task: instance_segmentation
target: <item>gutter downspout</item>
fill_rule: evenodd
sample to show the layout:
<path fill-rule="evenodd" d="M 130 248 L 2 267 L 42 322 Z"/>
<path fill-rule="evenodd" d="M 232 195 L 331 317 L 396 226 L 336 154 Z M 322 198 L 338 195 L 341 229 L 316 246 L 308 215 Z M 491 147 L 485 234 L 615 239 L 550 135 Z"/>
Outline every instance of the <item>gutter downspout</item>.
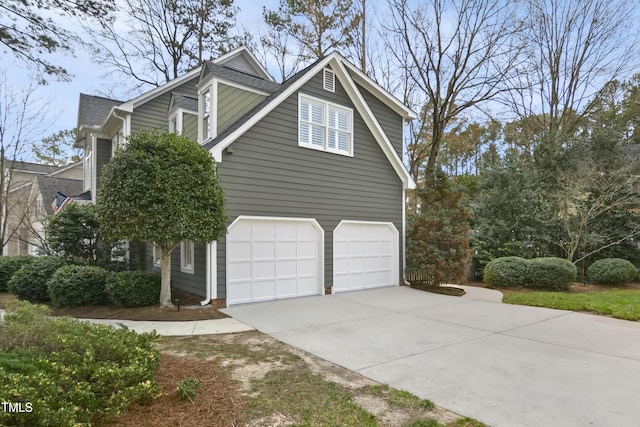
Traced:
<path fill-rule="evenodd" d="M 217 299 L 217 240 L 206 244 L 206 295 L 205 299 L 199 303 L 203 306 L 210 304 L 212 300 Z"/>
<path fill-rule="evenodd" d="M 211 260 L 210 254 L 211 250 L 211 245 L 209 242 L 206 246 L 206 295 L 205 300 L 200 302 L 201 306 L 204 306 L 209 304 L 211 300 L 211 268 L 210 264 Z"/>
<path fill-rule="evenodd" d="M 122 121 L 122 133 L 124 137 L 130 136 L 128 135 L 127 134 L 127 117 L 119 116 L 116 108 L 114 108 L 112 112 L 114 116 Z"/>

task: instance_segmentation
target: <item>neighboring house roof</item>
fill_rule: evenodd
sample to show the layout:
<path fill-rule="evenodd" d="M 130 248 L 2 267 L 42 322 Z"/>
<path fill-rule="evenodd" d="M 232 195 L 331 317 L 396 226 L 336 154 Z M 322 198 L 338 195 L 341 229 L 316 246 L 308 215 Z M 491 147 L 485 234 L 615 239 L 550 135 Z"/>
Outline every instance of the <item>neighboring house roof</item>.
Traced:
<path fill-rule="evenodd" d="M 47 174 L 55 172 L 59 168 L 56 166 L 27 162 L 19 161 L 14 161 L 12 165 L 10 160 L 6 160 L 9 162 L 6 167 L 9 169 L 16 171 L 27 172 L 38 174 Z"/>
<path fill-rule="evenodd" d="M 222 151 L 236 140 L 270 112 L 293 94 L 325 67 L 330 66 L 352 101 L 392 166 L 403 183 L 404 188 L 413 189 L 416 185 L 391 143 L 361 94 L 345 65 L 348 61 L 340 54 L 335 52 L 315 62 L 283 83 L 277 90 L 220 134 L 203 146 L 212 151 L 214 158 L 219 162 L 222 158 Z M 411 120 L 416 115 L 405 106 L 403 117 Z M 387 98 L 395 100 L 390 94 L 383 92 Z M 372 83 L 369 87 L 376 88 Z"/>
<path fill-rule="evenodd" d="M 169 110 L 176 108 L 180 108 L 196 112 L 198 111 L 198 98 L 192 97 L 176 92 L 172 92 L 172 97 L 171 101 L 169 105 Z"/>
<path fill-rule="evenodd" d="M 200 78 L 204 77 L 205 72 L 208 71 L 218 78 L 224 79 L 259 90 L 272 93 L 280 89 L 281 85 L 275 82 L 258 77 L 218 64 L 213 61 L 207 61 L 203 69 L 203 74 Z"/>
<path fill-rule="evenodd" d="M 40 192 L 46 212 L 50 215 L 54 213 L 54 210 L 50 202 L 56 198 L 57 192 L 63 193 L 65 195 L 70 196 L 78 194 L 82 191 L 82 180 L 59 178 L 48 176 L 38 176 L 36 177 Z"/>

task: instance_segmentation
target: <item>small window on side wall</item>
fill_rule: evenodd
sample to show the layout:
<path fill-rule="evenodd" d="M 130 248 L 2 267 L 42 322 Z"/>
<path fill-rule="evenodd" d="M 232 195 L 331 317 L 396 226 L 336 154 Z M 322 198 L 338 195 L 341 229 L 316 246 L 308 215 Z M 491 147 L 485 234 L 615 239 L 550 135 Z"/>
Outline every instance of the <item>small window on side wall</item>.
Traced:
<path fill-rule="evenodd" d="M 181 272 L 193 274 L 194 272 L 194 242 L 181 242 L 180 253 L 181 251 Z"/>
<path fill-rule="evenodd" d="M 153 266 L 158 267 L 160 267 L 160 251 L 157 249 L 155 245 L 153 245 L 152 248 L 152 258 Z"/>

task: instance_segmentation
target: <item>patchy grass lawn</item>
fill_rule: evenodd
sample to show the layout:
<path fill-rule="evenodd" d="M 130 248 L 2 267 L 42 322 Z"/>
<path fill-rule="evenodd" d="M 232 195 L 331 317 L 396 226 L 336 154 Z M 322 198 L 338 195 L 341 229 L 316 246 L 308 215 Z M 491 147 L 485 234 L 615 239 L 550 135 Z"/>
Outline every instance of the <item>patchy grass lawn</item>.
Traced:
<path fill-rule="evenodd" d="M 503 299 L 504 303 L 527 305 L 577 311 L 593 312 L 598 314 L 609 315 L 616 318 L 635 321 L 640 320 L 640 289 L 623 290 L 613 289 L 609 290 L 576 293 L 554 292 L 513 292 L 505 293 Z"/>
<path fill-rule="evenodd" d="M 115 425 L 130 426 L 153 420 L 153 426 L 208 425 L 233 426 L 321 426 L 332 425 L 346 426 L 481 427 L 485 425 L 476 420 L 460 417 L 410 393 L 379 384 L 350 371 L 289 346 L 259 332 L 237 334 L 183 337 L 161 337 L 157 344 L 161 352 L 162 363 L 157 378 L 163 389 L 161 398 L 149 405 L 132 407 Z M 188 377 L 196 378 L 202 382 L 193 402 L 178 400 L 176 388 L 181 380 Z"/>

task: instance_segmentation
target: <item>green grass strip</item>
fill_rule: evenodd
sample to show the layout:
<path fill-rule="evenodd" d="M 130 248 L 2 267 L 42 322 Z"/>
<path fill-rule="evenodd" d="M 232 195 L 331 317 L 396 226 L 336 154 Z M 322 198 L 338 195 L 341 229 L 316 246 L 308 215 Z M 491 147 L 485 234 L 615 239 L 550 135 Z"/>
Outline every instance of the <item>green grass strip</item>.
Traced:
<path fill-rule="evenodd" d="M 614 290 L 579 293 L 549 292 L 505 293 L 503 301 L 505 303 L 544 307 L 565 310 L 594 312 L 599 314 L 610 315 L 616 318 L 635 321 L 640 320 L 640 290 Z"/>

